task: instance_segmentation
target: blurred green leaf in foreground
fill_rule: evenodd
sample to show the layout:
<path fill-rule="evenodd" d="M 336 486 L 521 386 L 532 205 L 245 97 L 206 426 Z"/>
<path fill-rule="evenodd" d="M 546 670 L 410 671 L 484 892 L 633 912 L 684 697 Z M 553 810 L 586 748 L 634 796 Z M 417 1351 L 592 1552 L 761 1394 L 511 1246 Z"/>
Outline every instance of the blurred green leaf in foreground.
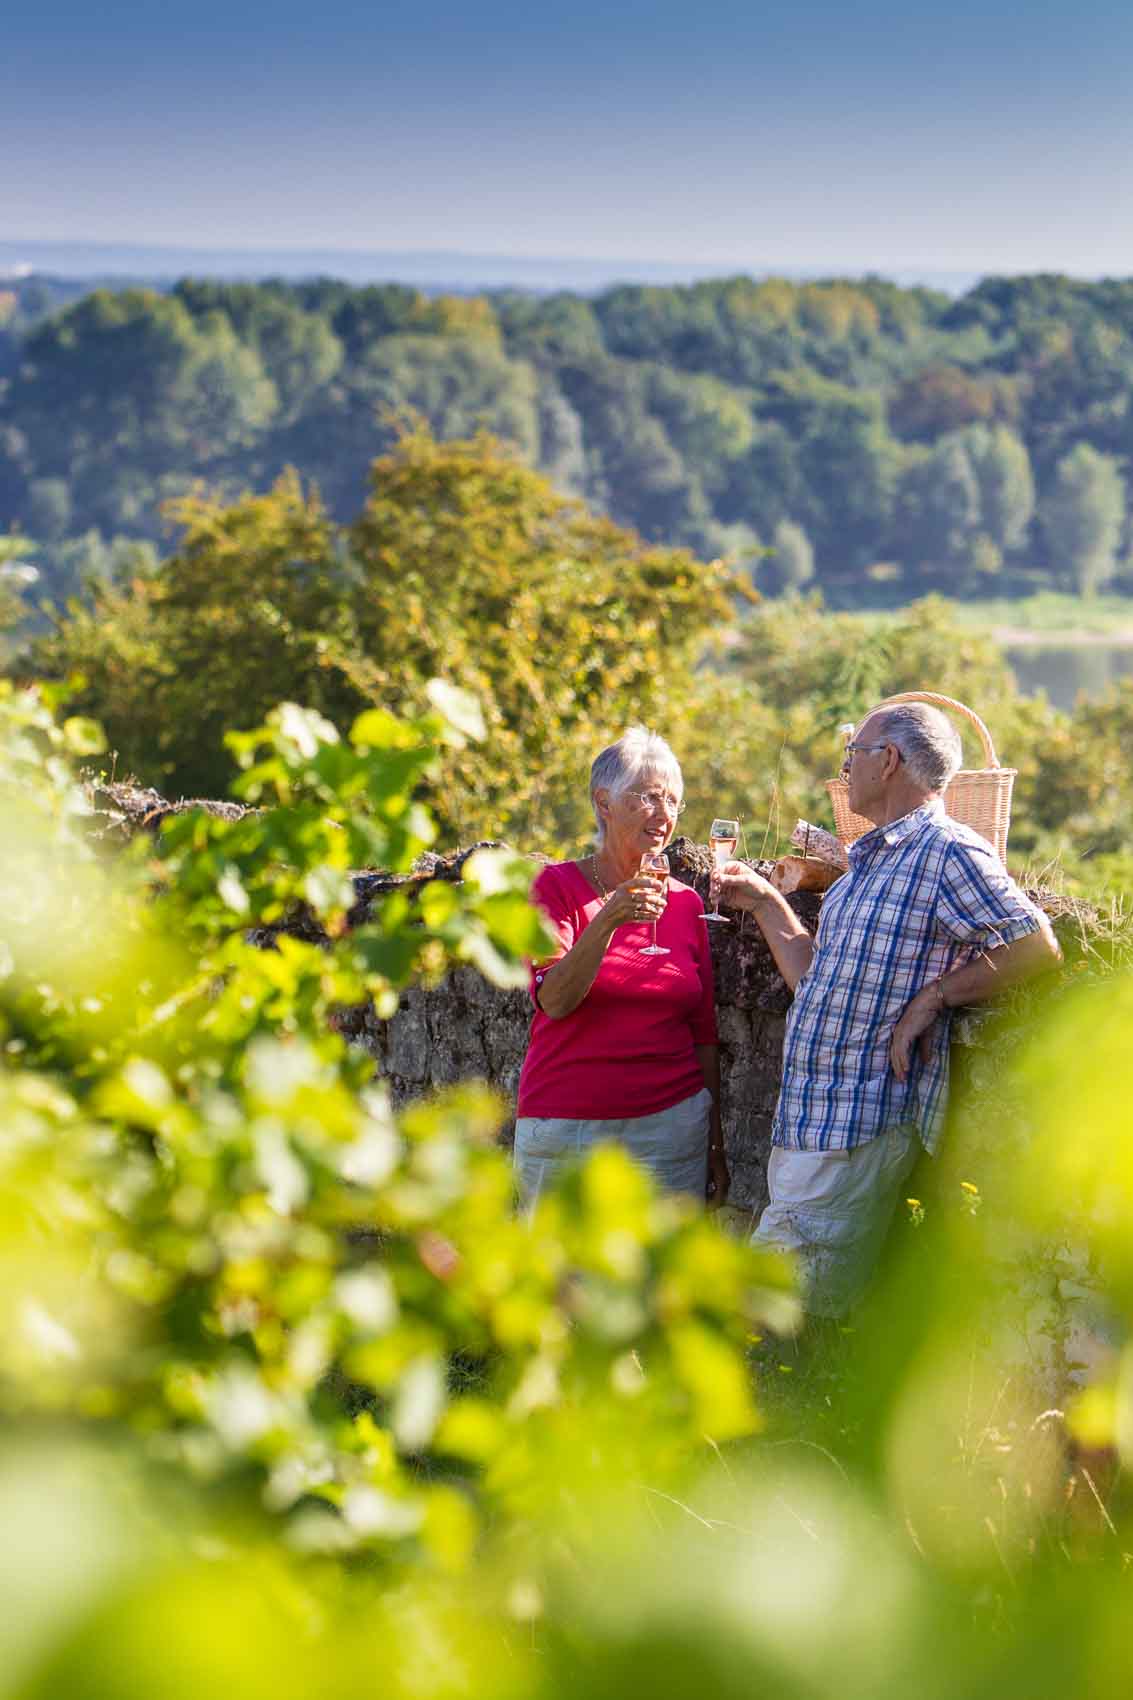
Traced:
<path fill-rule="evenodd" d="M 462 883 L 393 887 L 350 927 L 351 871 L 372 861 L 405 871 L 433 832 L 413 784 L 480 728 L 464 698 L 439 690 L 416 722 L 368 710 L 344 739 L 317 714 L 286 704 L 233 743 L 250 812 L 229 819 L 190 809 L 108 864 L 69 762 L 95 745 L 89 727 L 68 735 L 40 696 L 0 696 L 0 1056 L 0 1695 L 18 1700 L 352 1696 L 370 1687 L 415 1700 L 719 1695 L 879 1700 L 1129 1695 L 1132 1516 L 1118 1461 L 1129 1454 L 1128 1110 L 1123 1085 L 1132 1017 L 1126 980 L 1098 979 L 1058 1007 L 954 1126 L 951 1155 L 897 1242 L 874 1297 L 848 1330 L 800 1337 L 789 1272 L 653 1187 L 618 1149 L 600 1149 L 522 1220 L 515 1213 L 496 1100 L 473 1087 L 393 1113 L 380 1084 L 333 1028 L 341 1004 L 371 996 L 388 1012 L 404 985 L 464 961 L 507 982 L 541 938 L 519 858 L 480 851 Z M 1078 1335 L 1098 1349 L 1066 1411 L 1042 1404 L 1041 1303 L 1067 1300 L 1079 1275 Z"/>

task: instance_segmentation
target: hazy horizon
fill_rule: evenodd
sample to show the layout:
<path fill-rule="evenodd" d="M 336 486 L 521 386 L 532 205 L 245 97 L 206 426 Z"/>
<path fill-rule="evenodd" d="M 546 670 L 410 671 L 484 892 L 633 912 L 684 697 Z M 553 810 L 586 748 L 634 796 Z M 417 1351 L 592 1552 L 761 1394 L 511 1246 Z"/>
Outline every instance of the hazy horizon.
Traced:
<path fill-rule="evenodd" d="M 187 275 L 256 279 L 277 276 L 292 280 L 326 274 L 352 283 L 401 281 L 427 288 L 516 289 L 596 291 L 618 283 L 680 284 L 741 273 L 759 276 L 778 275 L 801 281 L 833 276 L 861 277 L 866 269 L 849 266 L 823 268 L 802 262 L 781 268 L 698 266 L 666 258 L 629 260 L 616 256 L 470 252 L 450 249 L 374 250 L 345 247 L 313 248 L 110 243 L 78 239 L 54 241 L 0 238 L 0 279 L 30 272 L 73 280 L 128 281 L 140 278 L 168 281 Z M 921 269 L 911 265 L 877 273 L 905 286 L 923 286 L 958 295 L 972 286 L 983 273 Z"/>

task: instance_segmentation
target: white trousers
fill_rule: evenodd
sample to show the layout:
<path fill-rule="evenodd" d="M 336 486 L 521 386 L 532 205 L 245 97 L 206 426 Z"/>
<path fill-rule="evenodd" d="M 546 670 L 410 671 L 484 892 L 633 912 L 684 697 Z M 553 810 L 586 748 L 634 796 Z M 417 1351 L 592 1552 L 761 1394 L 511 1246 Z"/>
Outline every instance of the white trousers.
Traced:
<path fill-rule="evenodd" d="M 889 1130 L 851 1150 L 817 1151 L 773 1147 L 768 1168 L 769 1202 L 752 1237 L 753 1243 L 792 1251 L 800 1265 L 805 1309 L 816 1316 L 841 1317 L 868 1287 L 899 1196 L 921 1149 L 916 1129 L 903 1125 Z"/>

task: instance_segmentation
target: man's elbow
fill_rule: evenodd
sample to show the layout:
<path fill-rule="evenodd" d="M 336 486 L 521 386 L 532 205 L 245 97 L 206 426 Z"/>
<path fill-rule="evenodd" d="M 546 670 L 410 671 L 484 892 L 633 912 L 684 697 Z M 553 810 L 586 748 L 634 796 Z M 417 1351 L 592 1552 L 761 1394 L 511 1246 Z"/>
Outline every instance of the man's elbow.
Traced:
<path fill-rule="evenodd" d="M 1048 916 L 1043 915 L 1040 933 L 1045 959 L 1044 966 L 1051 968 L 1062 963 L 1063 953 Z"/>
<path fill-rule="evenodd" d="M 1048 917 L 1042 913 L 1038 930 L 1029 936 L 1026 943 L 1026 961 L 1029 974 L 1039 974 L 1051 971 L 1063 961 L 1063 953 Z"/>

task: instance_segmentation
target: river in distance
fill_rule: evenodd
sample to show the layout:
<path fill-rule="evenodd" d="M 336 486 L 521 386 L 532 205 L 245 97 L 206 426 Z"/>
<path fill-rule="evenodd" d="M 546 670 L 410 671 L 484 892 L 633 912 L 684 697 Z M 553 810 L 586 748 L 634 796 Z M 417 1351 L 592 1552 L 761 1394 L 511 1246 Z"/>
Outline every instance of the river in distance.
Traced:
<path fill-rule="evenodd" d="M 1022 692 L 1031 696 L 1044 690 L 1051 703 L 1069 711 L 1081 695 L 1092 700 L 1101 696 L 1109 686 L 1124 677 L 1133 676 L 1133 643 L 1119 641 L 1110 642 L 1101 639 L 1087 643 L 1005 645 L 1004 652 Z"/>

